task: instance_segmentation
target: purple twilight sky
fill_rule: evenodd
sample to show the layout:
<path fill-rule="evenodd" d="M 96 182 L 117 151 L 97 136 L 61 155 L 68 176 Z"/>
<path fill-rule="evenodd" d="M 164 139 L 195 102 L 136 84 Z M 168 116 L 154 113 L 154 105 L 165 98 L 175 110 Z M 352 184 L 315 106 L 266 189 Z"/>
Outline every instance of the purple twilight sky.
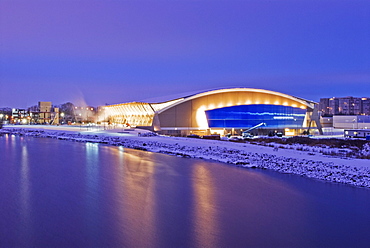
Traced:
<path fill-rule="evenodd" d="M 39 101 L 52 101 L 54 105 L 70 101 L 78 105 L 87 104 L 95 106 L 141 100 L 157 97 L 225 87 L 246 87 L 273 90 L 316 101 L 321 97 L 342 96 L 370 96 L 370 0 L 290 0 L 241 0 L 155 1 L 136 0 L 132 1 L 116 0 L 0 0 L 0 107 L 15 107 L 22 108 L 34 105 Z"/>

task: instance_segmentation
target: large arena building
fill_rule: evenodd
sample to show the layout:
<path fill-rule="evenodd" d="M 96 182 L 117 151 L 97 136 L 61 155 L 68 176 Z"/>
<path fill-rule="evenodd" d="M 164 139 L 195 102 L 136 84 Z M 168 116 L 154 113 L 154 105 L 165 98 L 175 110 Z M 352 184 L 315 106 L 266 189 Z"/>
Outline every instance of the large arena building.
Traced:
<path fill-rule="evenodd" d="M 223 135 L 230 134 L 237 135 L 244 131 L 252 129 L 255 134 L 268 134 L 272 132 L 281 132 L 286 135 L 295 135 L 311 129 L 321 130 L 317 112 L 317 103 L 281 93 L 267 90 L 247 88 L 228 88 L 197 93 L 166 101 L 158 102 L 133 102 L 104 106 L 104 120 L 114 125 L 121 125 L 144 128 L 165 134 L 178 135 L 183 135 L 196 134 L 201 135 L 218 134 Z"/>

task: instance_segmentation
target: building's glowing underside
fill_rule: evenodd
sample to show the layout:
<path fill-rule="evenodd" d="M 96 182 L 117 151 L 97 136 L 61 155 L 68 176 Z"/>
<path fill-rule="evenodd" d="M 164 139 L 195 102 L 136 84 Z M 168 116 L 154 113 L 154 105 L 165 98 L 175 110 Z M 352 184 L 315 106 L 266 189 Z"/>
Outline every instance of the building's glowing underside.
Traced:
<path fill-rule="evenodd" d="M 210 128 L 248 128 L 261 121 L 265 121 L 269 122 L 270 128 L 298 126 L 303 128 L 310 124 L 311 120 L 311 116 L 315 108 L 316 103 L 281 93 L 266 90 L 246 88 L 232 88 L 228 89 L 213 90 L 161 103 L 156 103 L 134 102 L 105 106 L 105 118 L 115 124 L 121 124 L 134 127 L 145 127 L 156 131 L 163 130 L 206 130 Z"/>

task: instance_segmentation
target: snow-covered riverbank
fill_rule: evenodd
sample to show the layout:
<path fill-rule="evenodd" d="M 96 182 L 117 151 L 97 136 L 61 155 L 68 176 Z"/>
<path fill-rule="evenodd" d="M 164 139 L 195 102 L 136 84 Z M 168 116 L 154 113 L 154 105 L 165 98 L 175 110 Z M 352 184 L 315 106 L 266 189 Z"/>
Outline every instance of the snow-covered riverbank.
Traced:
<path fill-rule="evenodd" d="M 0 132 L 20 135 L 38 137 L 44 137 L 81 142 L 92 142 L 143 150 L 185 157 L 214 160 L 238 166 L 253 168 L 269 169 L 284 173 L 288 173 L 300 175 L 311 178 L 353 185 L 363 187 L 370 187 L 370 160 L 364 159 L 346 159 L 324 155 L 319 153 L 290 149 L 281 149 L 244 143 L 238 143 L 222 141 L 156 136 L 150 136 L 144 135 L 143 131 L 133 130 L 101 130 L 55 127 L 51 127 L 47 129 L 40 127 L 25 127 L 19 128 L 14 126 L 12 127 L 6 127 Z"/>

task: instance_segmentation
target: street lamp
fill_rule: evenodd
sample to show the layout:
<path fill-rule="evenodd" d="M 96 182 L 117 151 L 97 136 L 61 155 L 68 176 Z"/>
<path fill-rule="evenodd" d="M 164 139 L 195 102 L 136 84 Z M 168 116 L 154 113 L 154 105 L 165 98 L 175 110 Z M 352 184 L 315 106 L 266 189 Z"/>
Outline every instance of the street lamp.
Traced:
<path fill-rule="evenodd" d="M 88 125 L 89 121 L 89 108 L 86 108 L 86 122 Z"/>
<path fill-rule="evenodd" d="M 62 125 L 64 122 L 64 118 L 65 114 L 63 112 L 60 114 L 62 118 Z"/>
<path fill-rule="evenodd" d="M 353 129 L 355 129 L 355 125 L 356 119 L 353 119 Z"/>
<path fill-rule="evenodd" d="M 106 108 L 103 107 L 102 110 L 103 108 L 104 116 L 104 120 L 103 118 L 104 126 L 104 130 L 106 130 L 106 126 L 105 119 L 106 115 L 105 117 L 105 112 Z"/>

